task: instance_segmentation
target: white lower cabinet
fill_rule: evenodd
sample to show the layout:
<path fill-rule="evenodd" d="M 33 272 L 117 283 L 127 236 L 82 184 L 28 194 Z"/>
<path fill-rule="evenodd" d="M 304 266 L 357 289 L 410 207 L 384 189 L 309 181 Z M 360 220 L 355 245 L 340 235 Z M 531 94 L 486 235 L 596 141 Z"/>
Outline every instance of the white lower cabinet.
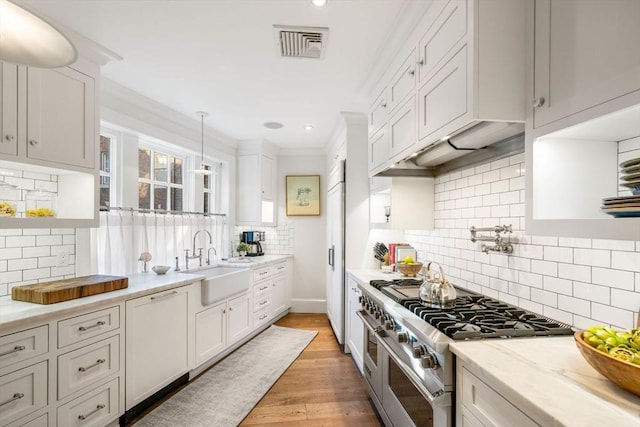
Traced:
<path fill-rule="evenodd" d="M 0 377 L 0 425 L 4 425 L 16 420 L 46 406 L 48 402 L 47 394 L 48 374 L 48 364 L 46 360 L 41 362 L 7 374 Z"/>
<path fill-rule="evenodd" d="M 360 298 L 361 293 L 357 286 L 357 282 L 350 276 L 348 276 L 347 288 L 348 296 L 347 300 L 346 333 L 346 341 L 348 349 L 351 353 L 353 359 L 361 373 L 363 372 L 363 357 L 364 335 L 364 326 L 361 319 L 356 314 L 361 308 Z"/>
<path fill-rule="evenodd" d="M 469 370 L 462 361 L 458 358 L 457 375 L 457 397 L 456 408 L 458 421 L 456 425 L 475 427 L 509 427 L 513 426 L 524 427 L 534 427 L 539 425 L 506 399 L 488 384 Z"/>
<path fill-rule="evenodd" d="M 127 301 L 126 306 L 126 409 L 131 408 L 181 376 L 188 372 L 188 314 L 189 286 L 182 287 Z"/>
<path fill-rule="evenodd" d="M 36 418 L 28 417 L 17 422 L 7 425 L 7 427 L 49 427 L 49 416 L 48 412 L 43 414 L 35 417 Z"/>
<path fill-rule="evenodd" d="M 107 383 L 83 394 L 79 397 L 59 407 L 57 411 L 57 425 L 60 427 L 92 426 L 99 427 L 104 426 L 119 415 L 118 395 L 119 385 L 119 379 L 117 378 Z"/>
<path fill-rule="evenodd" d="M 206 308 L 195 315 L 195 364 L 198 366 L 209 360 L 250 333 L 252 329 L 251 303 L 249 293 L 243 294 Z"/>

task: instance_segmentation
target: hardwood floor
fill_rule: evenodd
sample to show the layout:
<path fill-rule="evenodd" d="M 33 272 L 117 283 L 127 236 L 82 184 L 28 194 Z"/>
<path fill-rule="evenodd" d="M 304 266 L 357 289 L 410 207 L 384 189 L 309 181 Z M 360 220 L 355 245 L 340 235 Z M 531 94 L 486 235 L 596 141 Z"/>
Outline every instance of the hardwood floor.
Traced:
<path fill-rule="evenodd" d="M 275 323 L 280 326 L 304 329 L 317 330 L 318 334 L 311 343 L 273 386 L 242 422 L 241 426 L 332 426 L 382 426 L 365 389 L 364 380 L 358 371 L 350 356 L 341 352 L 325 314 L 306 314 L 292 313 Z"/>

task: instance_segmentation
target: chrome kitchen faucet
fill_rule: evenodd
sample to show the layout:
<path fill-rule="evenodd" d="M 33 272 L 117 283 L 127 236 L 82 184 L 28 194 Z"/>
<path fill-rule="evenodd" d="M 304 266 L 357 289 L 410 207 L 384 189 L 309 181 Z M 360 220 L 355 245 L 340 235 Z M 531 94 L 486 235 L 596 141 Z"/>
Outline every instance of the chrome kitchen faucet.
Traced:
<path fill-rule="evenodd" d="M 188 263 L 189 259 L 199 259 L 199 266 L 202 267 L 202 252 L 203 248 L 199 248 L 199 253 L 200 254 L 196 255 L 196 239 L 199 233 L 204 232 L 209 236 L 209 244 L 212 245 L 212 236 L 210 232 L 204 229 L 196 231 L 193 237 L 192 255 L 189 257 L 189 249 L 185 249 L 185 269 L 189 270 Z M 207 255 L 207 264 L 209 264 L 209 255 Z M 215 248 L 214 251 L 215 253 Z"/>

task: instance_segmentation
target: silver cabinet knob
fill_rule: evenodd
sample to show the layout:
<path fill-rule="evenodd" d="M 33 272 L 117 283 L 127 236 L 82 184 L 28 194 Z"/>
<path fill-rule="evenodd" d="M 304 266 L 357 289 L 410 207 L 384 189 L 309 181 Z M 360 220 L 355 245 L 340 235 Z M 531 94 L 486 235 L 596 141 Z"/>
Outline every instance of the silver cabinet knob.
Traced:
<path fill-rule="evenodd" d="M 533 108 L 538 108 L 543 106 L 545 102 L 545 98 L 543 97 L 539 97 L 534 99 L 533 99 L 531 104 Z"/>
<path fill-rule="evenodd" d="M 13 142 L 15 140 L 15 136 L 10 134 L 6 134 L 5 136 L 5 140 L 10 141 L 8 142 Z"/>
<path fill-rule="evenodd" d="M 385 102 L 380 105 L 384 108 L 388 107 L 387 106 L 386 102 Z"/>
<path fill-rule="evenodd" d="M 417 64 L 417 65 L 422 66 L 424 66 L 425 62 L 424 59 L 422 59 L 418 61 Z"/>
<path fill-rule="evenodd" d="M 29 145 L 34 146 L 38 145 L 38 141 L 36 140 L 30 140 L 29 143 Z"/>
<path fill-rule="evenodd" d="M 412 69 L 408 71 L 408 73 L 410 76 L 414 76 L 415 75 L 415 71 L 416 70 Z"/>

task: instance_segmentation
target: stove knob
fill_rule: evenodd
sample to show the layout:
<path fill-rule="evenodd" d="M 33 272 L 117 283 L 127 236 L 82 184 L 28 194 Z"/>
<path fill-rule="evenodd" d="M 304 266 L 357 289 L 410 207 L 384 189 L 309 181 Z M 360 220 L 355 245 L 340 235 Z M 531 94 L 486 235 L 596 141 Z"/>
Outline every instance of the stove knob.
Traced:
<path fill-rule="evenodd" d="M 419 358 L 425 354 L 425 352 L 422 346 L 417 346 L 413 347 L 413 357 L 415 358 Z"/>
<path fill-rule="evenodd" d="M 391 330 L 393 326 L 392 325 L 391 321 L 390 320 L 386 320 L 384 323 L 384 328 L 387 330 Z"/>
<path fill-rule="evenodd" d="M 358 297 L 358 301 L 361 305 L 363 302 L 364 298 L 363 296 L 360 296 Z"/>
<path fill-rule="evenodd" d="M 436 367 L 438 363 L 437 364 L 437 360 L 434 355 L 429 353 L 421 357 L 421 366 L 426 369 L 432 369 Z"/>
<path fill-rule="evenodd" d="M 398 342 L 407 342 L 409 338 L 409 336 L 407 332 L 401 332 L 397 333 L 397 338 Z"/>
<path fill-rule="evenodd" d="M 376 310 L 374 314 L 375 319 L 379 319 L 381 316 L 381 314 L 379 310 Z"/>

